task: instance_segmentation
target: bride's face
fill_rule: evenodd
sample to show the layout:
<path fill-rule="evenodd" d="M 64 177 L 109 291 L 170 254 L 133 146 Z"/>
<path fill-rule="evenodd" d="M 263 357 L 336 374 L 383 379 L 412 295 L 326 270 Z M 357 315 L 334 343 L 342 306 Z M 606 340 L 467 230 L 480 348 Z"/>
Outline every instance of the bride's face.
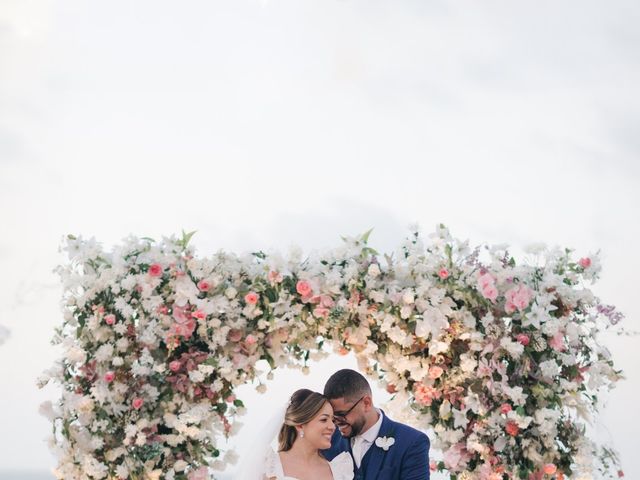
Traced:
<path fill-rule="evenodd" d="M 330 403 L 327 402 L 313 419 L 303 426 L 304 435 L 304 439 L 311 443 L 316 449 L 325 449 L 330 448 L 332 435 L 335 430 L 335 426 L 332 421 L 333 415 L 333 410 Z"/>

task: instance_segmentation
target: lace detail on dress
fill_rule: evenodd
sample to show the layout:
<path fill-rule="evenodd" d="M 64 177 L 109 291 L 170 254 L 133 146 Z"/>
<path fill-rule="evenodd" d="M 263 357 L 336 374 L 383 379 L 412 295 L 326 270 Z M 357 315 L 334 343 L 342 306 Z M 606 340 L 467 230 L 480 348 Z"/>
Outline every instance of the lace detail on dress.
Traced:
<path fill-rule="evenodd" d="M 342 452 L 333 459 L 330 463 L 331 470 L 334 478 L 334 480 L 352 480 L 354 477 L 353 464 L 353 460 L 351 456 L 348 452 Z"/>
<path fill-rule="evenodd" d="M 265 478 L 269 478 L 276 477 L 278 480 L 284 477 L 282 466 L 280 461 L 279 454 L 272 449 L 270 449 L 265 459 Z"/>

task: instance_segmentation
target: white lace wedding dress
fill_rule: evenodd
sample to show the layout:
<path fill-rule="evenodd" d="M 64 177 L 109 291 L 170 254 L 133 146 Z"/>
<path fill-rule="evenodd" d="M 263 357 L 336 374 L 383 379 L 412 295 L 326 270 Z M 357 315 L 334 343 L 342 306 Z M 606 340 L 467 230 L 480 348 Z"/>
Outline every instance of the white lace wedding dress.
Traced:
<path fill-rule="evenodd" d="M 354 476 L 353 471 L 353 461 L 348 452 L 343 452 L 330 461 L 329 463 L 334 480 L 352 480 Z M 279 454 L 272 450 L 271 449 L 266 458 L 266 478 L 276 478 L 276 480 L 299 480 L 294 477 L 285 476 Z"/>

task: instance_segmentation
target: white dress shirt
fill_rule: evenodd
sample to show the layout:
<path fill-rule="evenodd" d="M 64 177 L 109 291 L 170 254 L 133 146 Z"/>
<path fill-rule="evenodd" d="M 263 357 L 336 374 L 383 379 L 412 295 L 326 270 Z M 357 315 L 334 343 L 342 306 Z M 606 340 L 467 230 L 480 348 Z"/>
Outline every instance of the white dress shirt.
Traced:
<path fill-rule="evenodd" d="M 375 441 L 379 433 L 383 419 L 383 415 L 380 410 L 376 409 L 379 415 L 377 422 L 370 428 L 366 431 L 361 433 L 355 437 L 351 439 L 352 452 L 357 468 L 360 468 L 361 462 L 366 453 Z"/>

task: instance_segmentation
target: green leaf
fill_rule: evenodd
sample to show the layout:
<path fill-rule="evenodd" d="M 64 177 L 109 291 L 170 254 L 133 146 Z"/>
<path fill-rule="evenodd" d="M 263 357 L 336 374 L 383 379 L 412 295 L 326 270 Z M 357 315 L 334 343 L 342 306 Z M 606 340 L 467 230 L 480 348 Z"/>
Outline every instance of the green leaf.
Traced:
<path fill-rule="evenodd" d="M 193 236 L 197 231 L 188 232 L 188 233 L 183 230 L 182 231 L 182 239 L 178 242 L 181 247 L 182 247 L 184 251 L 187 247 L 190 241 Z"/>
<path fill-rule="evenodd" d="M 368 241 L 370 235 L 374 229 L 375 228 L 372 228 L 368 230 L 368 231 L 361 235 L 361 240 L 366 244 Z"/>

